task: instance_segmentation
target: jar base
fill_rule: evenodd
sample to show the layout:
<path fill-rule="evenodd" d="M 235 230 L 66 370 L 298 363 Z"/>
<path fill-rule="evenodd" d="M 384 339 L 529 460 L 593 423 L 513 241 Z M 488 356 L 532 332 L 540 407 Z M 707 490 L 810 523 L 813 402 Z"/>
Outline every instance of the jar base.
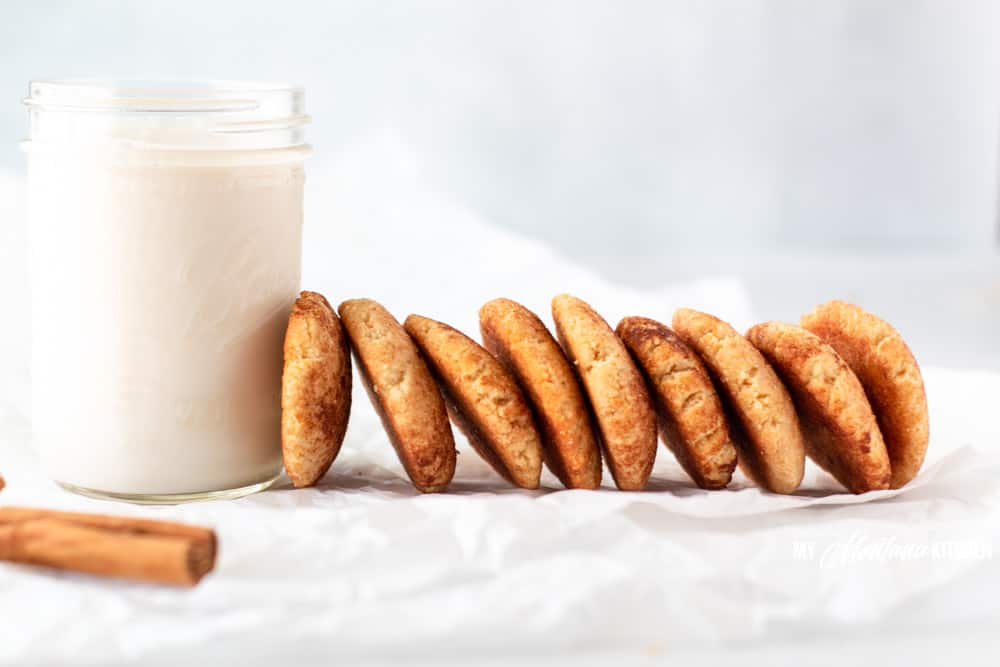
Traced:
<path fill-rule="evenodd" d="M 91 489 L 56 480 L 56 484 L 68 491 L 80 495 L 101 500 L 107 500 L 144 505 L 170 505 L 213 500 L 233 500 L 265 490 L 272 486 L 280 476 L 280 472 L 264 481 L 240 487 L 222 490 L 172 494 L 139 494 L 110 492 Z"/>

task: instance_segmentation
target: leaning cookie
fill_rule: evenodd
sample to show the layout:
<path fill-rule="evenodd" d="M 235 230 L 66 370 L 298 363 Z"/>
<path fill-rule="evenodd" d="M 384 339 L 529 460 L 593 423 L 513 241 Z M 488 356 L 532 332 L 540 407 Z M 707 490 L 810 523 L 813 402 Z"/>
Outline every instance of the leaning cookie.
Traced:
<path fill-rule="evenodd" d="M 793 493 L 803 478 L 805 453 L 803 438 L 794 406 L 786 388 L 762 355 L 751 343 L 728 324 L 710 315 L 698 311 L 681 308 L 674 313 L 673 330 L 692 348 L 699 353 L 717 384 L 724 405 L 734 418 L 730 421 L 731 433 L 739 448 L 739 462 L 744 472 L 758 484 L 775 493 Z"/>
<path fill-rule="evenodd" d="M 657 428 L 655 412 L 642 376 L 624 345 L 604 319 L 585 302 L 563 293 L 552 300 L 552 313 L 560 343 L 579 375 L 590 401 L 600 433 L 606 461 L 616 484 L 621 490 L 640 490 L 645 487 L 653 467 L 657 445 Z"/>
<path fill-rule="evenodd" d="M 751 327 L 746 336 L 772 365 L 792 395 L 803 431 L 807 453 L 816 463 L 829 472 L 852 493 L 859 493 L 888 488 L 891 475 L 889 458 L 883 438 L 861 383 L 839 354 L 813 334 L 798 326 L 776 322 L 767 322 Z"/>
<path fill-rule="evenodd" d="M 478 454 L 503 477 L 517 486 L 530 489 L 538 488 L 542 463 L 542 445 L 530 409 L 515 380 L 499 361 L 478 344 L 457 330 L 443 323 L 416 315 L 409 315 L 403 326 L 417 345 L 441 385 L 450 414 Z"/>
<path fill-rule="evenodd" d="M 292 307 L 284 342 L 284 362 L 281 399 L 281 434 L 282 452 L 286 471 L 295 487 L 312 486 L 327 472 L 337 455 L 345 435 L 350 412 L 352 384 L 350 350 L 339 319 L 323 296 L 314 292 L 303 291 Z"/>
<path fill-rule="evenodd" d="M 801 318 L 801 324 L 835 349 L 844 359 L 857 376 L 865 390 L 873 409 L 888 450 L 892 474 L 890 488 L 900 488 L 916 476 L 924 460 L 929 440 L 929 421 L 925 389 L 920 369 L 912 353 L 895 328 L 883 320 L 855 305 L 839 301 L 832 301 L 818 307 Z"/>
<path fill-rule="evenodd" d="M 601 482 L 602 468 L 599 447 L 588 405 L 571 366 L 557 343 L 541 320 L 531 311 L 512 300 L 502 298 L 489 301 L 479 311 L 481 333 L 484 347 L 511 371 L 529 400 L 542 436 L 544 458 L 549 468 L 567 488 L 598 488 Z"/>
<path fill-rule="evenodd" d="M 366 391 L 408 476 L 419 491 L 427 493 L 444 491 L 453 478 L 456 466 L 456 449 L 444 402 L 437 384 L 408 334 L 384 307 L 371 299 L 352 299 L 340 304 L 339 311 L 351 343 Z"/>
<path fill-rule="evenodd" d="M 623 341 L 646 378 L 659 418 L 661 438 L 684 469 L 700 488 L 723 489 L 730 481 L 737 462 L 737 450 L 731 440 L 724 410 L 708 373 L 697 354 L 664 324 L 644 317 L 625 317 L 617 326 L 616 333 Z"/>

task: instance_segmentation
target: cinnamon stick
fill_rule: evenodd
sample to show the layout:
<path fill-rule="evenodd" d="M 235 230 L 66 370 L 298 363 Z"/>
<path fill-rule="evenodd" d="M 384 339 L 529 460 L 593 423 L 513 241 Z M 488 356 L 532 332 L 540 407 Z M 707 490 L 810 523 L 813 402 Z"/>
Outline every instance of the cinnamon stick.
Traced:
<path fill-rule="evenodd" d="M 213 530 L 184 524 L 126 517 L 76 513 L 17 507 L 0 507 L 0 560 L 31 564 L 104 576 L 125 578 L 192 587 L 215 566 L 216 538 Z"/>

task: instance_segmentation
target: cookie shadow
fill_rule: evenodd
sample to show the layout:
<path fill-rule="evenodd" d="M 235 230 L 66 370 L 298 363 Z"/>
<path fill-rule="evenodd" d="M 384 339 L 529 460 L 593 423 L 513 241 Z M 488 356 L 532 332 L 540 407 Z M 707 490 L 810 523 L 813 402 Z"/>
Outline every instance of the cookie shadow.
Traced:
<path fill-rule="evenodd" d="M 358 473 L 330 472 L 312 488 L 321 492 L 347 492 L 351 493 L 366 492 L 374 492 L 384 496 L 403 498 L 410 498 L 436 494 L 425 494 L 416 489 L 408 478 L 395 476 L 374 476 L 368 473 Z M 499 477 L 495 480 L 487 479 L 454 479 L 441 494 L 466 496 L 483 495 L 509 495 L 513 494 L 539 496 L 560 491 L 565 489 L 544 484 L 539 489 L 524 489 L 517 487 Z M 285 477 L 270 487 L 276 491 L 286 491 L 295 490 L 294 485 Z"/>

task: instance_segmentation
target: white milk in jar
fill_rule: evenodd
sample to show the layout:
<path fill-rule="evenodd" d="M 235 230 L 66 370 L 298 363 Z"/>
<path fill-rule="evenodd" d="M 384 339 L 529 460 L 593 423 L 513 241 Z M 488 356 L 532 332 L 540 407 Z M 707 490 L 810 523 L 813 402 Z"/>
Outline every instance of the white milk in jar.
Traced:
<path fill-rule="evenodd" d="M 283 338 L 287 315 L 299 289 L 305 145 L 302 128 L 306 123 L 301 89 L 277 85 L 233 83 L 174 84 L 88 81 L 46 81 L 30 85 L 31 138 L 24 145 L 28 159 L 30 229 L 33 438 L 51 478 L 73 491 L 140 502 L 170 502 L 211 497 L 233 497 L 265 488 L 280 474 L 280 385 Z"/>

